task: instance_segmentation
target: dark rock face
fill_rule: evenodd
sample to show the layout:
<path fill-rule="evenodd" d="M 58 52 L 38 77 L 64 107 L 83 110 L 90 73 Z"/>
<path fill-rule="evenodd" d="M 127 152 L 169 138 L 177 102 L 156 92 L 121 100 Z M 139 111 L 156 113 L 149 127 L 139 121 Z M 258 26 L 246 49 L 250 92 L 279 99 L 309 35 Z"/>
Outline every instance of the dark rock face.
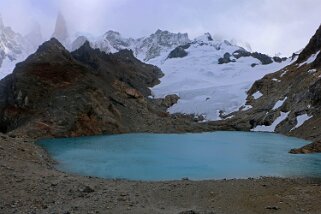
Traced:
<path fill-rule="evenodd" d="M 267 56 L 267 55 L 256 52 L 255 52 L 251 54 L 251 56 L 261 61 L 262 64 L 265 65 L 273 63 L 272 59 L 270 58 L 272 57 Z"/>
<path fill-rule="evenodd" d="M 230 53 L 225 53 L 223 57 L 224 58 L 219 58 L 218 63 L 219 64 L 223 64 L 233 62 L 235 62 L 235 60 L 232 60 L 230 59 L 231 55 Z"/>
<path fill-rule="evenodd" d="M 161 132 L 192 129 L 190 127 L 200 127 L 196 122 L 193 126 L 193 121 L 189 118 L 181 116 L 174 119 L 155 101 L 147 98 L 151 93 L 150 88 L 159 82 L 158 78 L 164 75 L 157 67 L 143 63 L 136 59 L 131 51 L 125 50 L 115 54 L 106 54 L 98 50 L 93 50 L 87 42 L 75 52 L 70 53 L 54 38 L 39 47 L 36 53 L 28 57 L 25 62 L 18 64 L 13 73 L 0 82 L 0 132 L 12 132 L 33 137 L 53 136 L 58 137 L 91 135 L 109 133 L 140 132 Z M 177 102 L 177 98 L 172 96 L 165 99 L 164 103 L 171 104 Z"/>
<path fill-rule="evenodd" d="M 238 59 L 242 57 L 247 57 L 251 56 L 251 53 L 247 51 L 244 49 L 240 49 L 238 50 L 233 53 L 233 56 L 237 59 Z"/>
<path fill-rule="evenodd" d="M 307 60 L 311 55 L 316 53 L 321 50 L 321 25 L 318 30 L 317 30 L 315 34 L 311 39 L 308 44 L 303 50 L 300 54 L 297 60 L 297 63 L 301 63 Z"/>
<path fill-rule="evenodd" d="M 279 57 L 275 56 L 274 58 L 273 56 L 273 61 L 278 63 L 282 63 L 280 62 L 286 61 L 287 58 L 285 57 L 281 57 L 283 58 Z"/>
<path fill-rule="evenodd" d="M 270 64 L 274 62 L 272 61 L 276 62 L 281 63 L 281 62 L 286 60 L 288 58 L 284 57 L 283 58 L 277 57 L 275 57 L 271 58 L 270 56 L 256 52 L 252 53 L 247 51 L 243 49 L 240 49 L 236 51 L 232 54 L 236 59 L 238 59 L 242 57 L 250 57 L 250 56 L 259 60 L 264 65 Z M 255 64 L 253 64 L 250 66 L 254 67 L 258 64 L 253 63 Z"/>
<path fill-rule="evenodd" d="M 316 60 L 313 62 L 312 67 L 313 68 L 320 68 L 321 66 L 321 55 L 320 52 L 317 56 Z"/>
<path fill-rule="evenodd" d="M 176 47 L 173 51 L 171 51 L 167 58 L 182 58 L 188 55 L 187 51 L 186 53 L 186 48 L 187 50 L 190 46 L 190 44 L 185 45 Z"/>

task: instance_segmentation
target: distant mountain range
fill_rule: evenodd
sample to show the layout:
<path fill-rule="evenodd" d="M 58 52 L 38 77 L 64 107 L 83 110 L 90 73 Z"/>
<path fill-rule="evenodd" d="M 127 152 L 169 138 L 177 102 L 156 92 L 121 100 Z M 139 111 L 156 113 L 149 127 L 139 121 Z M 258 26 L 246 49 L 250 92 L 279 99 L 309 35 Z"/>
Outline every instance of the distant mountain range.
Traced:
<path fill-rule="evenodd" d="M 207 120 L 219 120 L 225 118 L 224 115 L 237 110 L 241 107 L 246 108 L 245 103 L 246 93 L 253 83 L 268 73 L 271 73 L 289 64 L 292 59 L 268 56 L 268 55 L 255 52 L 250 52 L 251 48 L 247 44 L 245 48 L 237 45 L 237 41 L 217 40 L 209 32 L 192 40 L 191 40 L 186 33 L 173 33 L 166 31 L 158 30 L 149 36 L 137 39 L 122 37 L 119 32 L 109 31 L 97 38 L 92 38 L 84 36 L 78 36 L 70 45 L 72 50 L 76 50 L 88 40 L 91 47 L 100 49 L 106 53 L 115 53 L 121 50 L 126 49 L 132 50 L 134 55 L 142 61 L 158 66 L 165 74 L 160 84 L 152 88 L 153 96 L 157 98 L 162 98 L 170 94 L 177 94 L 180 98 L 178 103 L 170 108 L 168 112 L 175 113 L 182 113 L 200 115 Z"/>
<path fill-rule="evenodd" d="M 160 84 L 152 88 L 153 97 L 160 98 L 170 94 L 177 94 L 180 98 L 179 102 L 170 108 L 169 112 L 201 115 L 207 120 L 217 120 L 224 119 L 226 115 L 241 108 L 245 108 L 246 92 L 254 82 L 266 74 L 271 73 L 289 64 L 291 59 L 270 56 L 252 51 L 248 44 L 235 41 L 220 40 L 207 33 L 194 39 L 190 39 L 187 33 L 175 33 L 159 30 L 148 36 L 136 39 L 122 37 L 119 32 L 108 31 L 101 36 L 95 38 L 91 36 L 78 34 L 77 38 L 70 35 L 64 17 L 59 13 L 52 36 L 58 39 L 68 50 L 73 51 L 79 49 L 87 40 L 92 48 L 96 48 L 106 53 L 115 53 L 127 49 L 131 50 L 134 56 L 144 62 L 158 66 L 165 74 Z M 12 72 L 16 63 L 21 61 L 35 50 L 38 41 L 42 41 L 40 29 L 33 30 L 33 34 L 24 37 L 1 24 L 0 31 L 1 35 L 0 42 L 0 78 Z M 243 43 L 245 47 L 238 46 Z"/>

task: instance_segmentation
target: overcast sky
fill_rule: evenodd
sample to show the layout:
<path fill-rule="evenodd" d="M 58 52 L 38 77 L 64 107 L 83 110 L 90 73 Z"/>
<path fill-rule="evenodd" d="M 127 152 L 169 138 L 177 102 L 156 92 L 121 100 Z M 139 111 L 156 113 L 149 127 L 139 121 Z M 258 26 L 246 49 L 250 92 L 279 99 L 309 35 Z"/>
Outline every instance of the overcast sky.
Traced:
<path fill-rule="evenodd" d="M 218 35 L 223 38 L 241 40 L 251 44 L 252 49 L 273 55 L 279 52 L 286 56 L 304 47 L 321 23 L 321 0 L 0 0 L 0 11 L 6 25 L 12 26 L 15 31 L 26 33 L 37 22 L 41 25 L 44 35 L 49 37 L 53 31 L 55 19 L 58 11 L 63 13 L 68 23 L 71 32 L 88 32 L 94 35 L 100 35 L 110 29 L 121 32 L 124 36 L 139 37 L 151 34 L 158 29 L 168 30 L 174 32 L 188 32 L 191 38 L 207 32 Z"/>

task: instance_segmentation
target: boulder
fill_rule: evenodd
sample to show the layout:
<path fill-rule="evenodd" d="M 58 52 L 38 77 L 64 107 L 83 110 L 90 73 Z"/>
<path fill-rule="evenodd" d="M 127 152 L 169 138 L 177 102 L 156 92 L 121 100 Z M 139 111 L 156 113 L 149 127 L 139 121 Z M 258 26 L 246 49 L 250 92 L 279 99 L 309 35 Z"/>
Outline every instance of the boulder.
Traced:
<path fill-rule="evenodd" d="M 235 62 L 235 60 L 232 60 L 230 59 L 231 55 L 230 53 L 226 52 L 222 58 L 219 58 L 218 63 L 219 64 L 223 64 L 233 62 Z"/>
<path fill-rule="evenodd" d="M 162 101 L 162 105 L 166 107 L 167 108 L 171 107 L 172 106 L 177 103 L 179 99 L 180 99 L 178 95 L 174 94 L 172 95 L 167 95 Z"/>
<path fill-rule="evenodd" d="M 185 51 L 184 47 L 180 46 L 176 48 L 170 52 L 167 58 L 171 59 L 172 58 L 182 58 L 188 55 L 189 54 Z"/>

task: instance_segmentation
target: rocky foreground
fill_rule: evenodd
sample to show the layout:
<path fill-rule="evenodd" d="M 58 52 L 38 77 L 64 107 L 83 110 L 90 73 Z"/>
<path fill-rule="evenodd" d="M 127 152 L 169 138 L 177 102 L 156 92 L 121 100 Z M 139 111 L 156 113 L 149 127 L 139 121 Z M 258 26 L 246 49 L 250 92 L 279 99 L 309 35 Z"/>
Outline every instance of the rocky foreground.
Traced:
<path fill-rule="evenodd" d="M 34 144 L 32 139 L 4 135 L 0 135 L 0 213 L 87 213 L 180 213 L 190 214 L 197 213 L 243 213 L 247 214 L 256 213 L 320 213 L 321 207 L 321 180 L 309 179 L 292 179 L 270 178 L 239 180 L 195 181 L 188 180 L 164 182 L 147 182 L 116 180 L 108 180 L 90 177 L 85 177 L 63 173 L 54 169 L 54 164 L 44 150 Z"/>

